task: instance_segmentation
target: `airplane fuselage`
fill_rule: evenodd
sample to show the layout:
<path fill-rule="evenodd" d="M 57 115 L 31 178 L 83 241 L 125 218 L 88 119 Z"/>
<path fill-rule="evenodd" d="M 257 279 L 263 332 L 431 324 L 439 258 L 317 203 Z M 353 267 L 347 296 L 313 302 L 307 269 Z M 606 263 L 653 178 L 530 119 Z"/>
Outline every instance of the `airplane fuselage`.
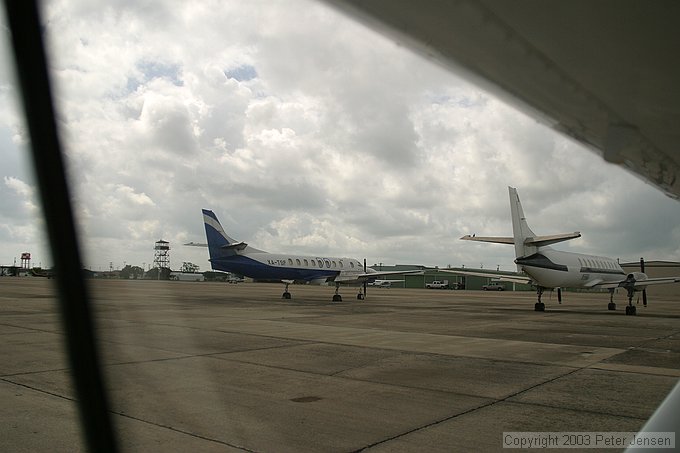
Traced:
<path fill-rule="evenodd" d="M 545 247 L 538 250 L 535 254 L 525 257 L 517 258 L 516 262 L 526 274 L 530 276 L 535 284 L 546 288 L 567 287 L 576 288 L 580 287 L 589 288 L 602 283 L 611 282 L 618 282 L 625 278 L 627 274 L 613 258 L 560 251 Z"/>
<path fill-rule="evenodd" d="M 247 255 L 236 255 L 211 259 L 211 263 L 214 269 L 235 273 L 257 279 L 286 280 L 304 280 L 319 284 L 333 281 L 356 280 L 359 275 L 364 274 L 363 264 L 356 259 L 331 257 L 318 257 L 282 254 L 262 253 L 251 253 Z M 367 268 L 366 273 L 377 272 L 370 268 Z"/>

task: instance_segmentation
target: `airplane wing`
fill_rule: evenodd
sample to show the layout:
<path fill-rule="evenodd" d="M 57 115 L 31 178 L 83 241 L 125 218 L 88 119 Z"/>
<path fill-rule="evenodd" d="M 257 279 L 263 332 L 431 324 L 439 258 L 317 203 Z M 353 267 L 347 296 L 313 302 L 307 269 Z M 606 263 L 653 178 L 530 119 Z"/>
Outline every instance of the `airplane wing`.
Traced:
<path fill-rule="evenodd" d="M 650 278 L 636 281 L 633 287 L 637 290 L 641 290 L 648 286 L 664 284 L 680 283 L 680 277 L 662 277 L 658 278 Z M 630 280 L 626 279 L 618 282 L 607 282 L 600 284 L 596 284 L 592 287 L 604 288 L 608 289 L 613 288 L 625 287 L 627 282 Z"/>
<path fill-rule="evenodd" d="M 531 284 L 532 282 L 531 278 L 527 276 L 517 275 L 507 275 L 487 272 L 470 271 L 454 270 L 440 269 L 440 271 L 460 275 L 466 275 L 484 277 L 492 278 L 499 281 L 526 284 Z"/>
<path fill-rule="evenodd" d="M 624 1 L 616 0 L 545 2 L 526 0 L 508 2 L 483 0 L 414 2 L 406 0 L 324 0 L 330 4 L 426 57 L 451 68 L 520 108 L 529 115 L 595 151 L 608 162 L 615 163 L 635 173 L 673 198 L 680 199 L 680 132 L 674 126 L 680 113 L 680 67 L 675 57 L 680 36 L 680 3 L 669 1 Z"/>
<path fill-rule="evenodd" d="M 388 275 L 415 275 L 420 274 L 420 275 L 424 274 L 424 270 L 411 270 L 409 271 L 390 271 L 360 274 L 358 278 L 362 280 L 364 279 L 375 278 Z"/>
<path fill-rule="evenodd" d="M 420 275 L 424 274 L 424 270 L 413 270 L 409 271 L 390 271 L 370 273 L 344 275 L 340 274 L 333 280 L 339 282 L 344 282 L 359 281 L 361 282 L 389 275 Z"/>

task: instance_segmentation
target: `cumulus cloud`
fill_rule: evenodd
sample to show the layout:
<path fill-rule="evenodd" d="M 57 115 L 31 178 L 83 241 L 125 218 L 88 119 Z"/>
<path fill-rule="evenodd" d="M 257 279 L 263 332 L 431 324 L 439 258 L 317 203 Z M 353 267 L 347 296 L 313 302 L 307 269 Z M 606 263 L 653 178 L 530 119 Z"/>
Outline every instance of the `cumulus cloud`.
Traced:
<path fill-rule="evenodd" d="M 623 258 L 680 259 L 680 213 L 676 204 L 652 188 L 447 71 L 414 55 L 394 42 L 316 2 L 300 0 L 292 2 L 109 2 L 104 7 L 77 0 L 52 0 L 43 5 L 58 113 L 88 264 L 95 268 L 152 262 L 154 242 L 160 238 L 171 242 L 171 262 L 194 261 L 204 270 L 209 267 L 205 250 L 180 247 L 183 242 L 204 240 L 200 208 L 213 209 L 233 236 L 269 251 L 365 257 L 371 262 L 514 268 L 512 248 L 457 241 L 462 234 L 510 235 L 507 186 L 518 187 L 530 225 L 540 234 L 580 230 L 584 238 L 564 244 L 566 248 Z M 29 172 L 21 153 L 26 142 L 11 75 L 0 64 L 0 156 L 3 160 L 0 211 L 0 239 L 40 244 L 43 237 L 27 209 L 36 203 Z M 12 259 L 12 253 L 3 241 L 2 263 Z"/>

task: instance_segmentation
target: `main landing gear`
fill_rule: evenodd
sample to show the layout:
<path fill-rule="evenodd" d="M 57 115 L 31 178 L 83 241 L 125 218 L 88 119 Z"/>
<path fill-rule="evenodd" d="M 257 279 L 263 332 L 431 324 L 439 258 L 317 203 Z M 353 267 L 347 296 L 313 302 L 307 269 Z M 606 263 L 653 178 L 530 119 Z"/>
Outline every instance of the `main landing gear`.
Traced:
<path fill-rule="evenodd" d="M 342 300 L 342 298 L 340 294 L 339 293 L 339 288 L 340 284 L 336 282 L 335 286 L 336 286 L 335 290 L 335 294 L 333 296 L 332 301 L 335 302 L 341 302 Z"/>
<path fill-rule="evenodd" d="M 634 295 L 635 290 L 633 285 L 627 286 L 625 288 L 627 292 L 628 300 L 628 304 L 625 308 L 626 315 L 632 316 L 636 315 L 636 306 L 632 304 L 632 300 Z M 608 310 L 616 310 L 616 305 L 613 301 L 614 289 L 609 289 L 610 295 L 610 301 L 608 304 Z"/>
<path fill-rule="evenodd" d="M 632 300 L 634 293 L 634 287 L 628 287 L 627 290 L 628 299 L 629 303 L 626 307 L 626 315 L 632 315 L 630 316 L 636 315 L 636 307 L 632 304 Z"/>
<path fill-rule="evenodd" d="M 340 302 L 342 301 L 342 297 L 339 293 L 340 282 L 336 282 L 336 286 L 335 293 L 333 296 L 333 302 Z M 364 286 L 364 288 L 360 287 L 359 289 L 359 293 L 357 295 L 357 300 L 364 300 L 365 298 L 366 290 Z"/>
<path fill-rule="evenodd" d="M 340 283 L 336 282 L 336 286 L 335 293 L 333 297 L 333 302 L 340 302 L 342 301 L 342 297 L 339 293 L 339 291 Z M 363 300 L 365 299 L 366 291 L 365 287 L 360 287 L 357 296 L 356 295 L 357 300 Z"/>
<path fill-rule="evenodd" d="M 282 299 L 291 299 L 291 294 L 288 290 L 289 283 L 287 282 L 285 282 L 285 287 L 284 291 L 282 295 Z"/>
<path fill-rule="evenodd" d="M 545 288 L 541 287 L 537 287 L 537 291 L 538 301 L 535 305 L 535 311 L 541 311 L 541 312 L 545 311 L 545 305 L 541 300 L 541 298 Z"/>
<path fill-rule="evenodd" d="M 614 288 L 610 288 L 609 290 L 610 296 L 610 301 L 608 304 L 608 310 L 616 310 L 616 303 L 614 303 L 613 298 L 615 289 Z"/>
<path fill-rule="evenodd" d="M 332 302 L 342 302 L 342 297 L 339 293 L 340 282 L 335 282 L 335 293 L 332 298 Z M 289 284 L 293 282 L 288 281 L 288 282 L 284 281 L 285 284 L 285 288 L 281 298 L 284 299 L 290 300 L 292 297 L 291 293 L 288 290 Z M 363 292 L 361 287 L 357 296 L 357 300 L 364 300 L 366 291 L 364 287 Z"/>

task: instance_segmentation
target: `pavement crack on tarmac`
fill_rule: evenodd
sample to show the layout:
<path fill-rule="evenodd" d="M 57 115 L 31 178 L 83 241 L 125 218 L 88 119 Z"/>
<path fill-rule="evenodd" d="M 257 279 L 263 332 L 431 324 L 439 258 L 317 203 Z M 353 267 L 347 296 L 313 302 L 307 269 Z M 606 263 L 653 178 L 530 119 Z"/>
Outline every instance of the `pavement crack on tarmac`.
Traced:
<path fill-rule="evenodd" d="M 659 336 L 655 338 L 651 338 L 642 342 L 638 346 L 633 346 L 628 350 L 642 350 L 651 349 L 646 345 L 648 345 L 661 340 L 671 339 L 671 338 L 680 334 L 680 331 L 674 331 L 666 335 Z M 650 348 L 653 349 L 655 348 Z"/>
<path fill-rule="evenodd" d="M 63 332 L 58 330 L 53 330 L 39 329 L 34 327 L 30 327 L 11 324 L 5 323 L 0 323 L 0 326 L 16 328 L 25 331 L 31 332 L 46 333 L 63 336 Z M 21 334 L 27 332 L 19 332 L 15 333 L 8 333 L 3 335 L 12 335 Z"/>
<path fill-rule="evenodd" d="M 162 424 L 151 422 L 138 417 L 116 411 L 108 411 L 112 414 L 143 423 L 160 428 L 167 429 L 171 431 L 190 436 L 196 438 L 216 443 L 238 449 L 247 452 L 256 453 L 258 450 L 253 450 L 243 446 L 237 445 L 217 439 L 212 438 L 176 428 Z"/>
<path fill-rule="evenodd" d="M 22 387 L 33 391 L 52 396 L 65 400 L 69 401 L 74 402 L 78 401 L 73 398 L 45 390 L 25 384 L 18 382 L 13 381 L 9 379 L 4 378 L 0 378 L 0 380 L 8 383 L 14 385 Z"/>

